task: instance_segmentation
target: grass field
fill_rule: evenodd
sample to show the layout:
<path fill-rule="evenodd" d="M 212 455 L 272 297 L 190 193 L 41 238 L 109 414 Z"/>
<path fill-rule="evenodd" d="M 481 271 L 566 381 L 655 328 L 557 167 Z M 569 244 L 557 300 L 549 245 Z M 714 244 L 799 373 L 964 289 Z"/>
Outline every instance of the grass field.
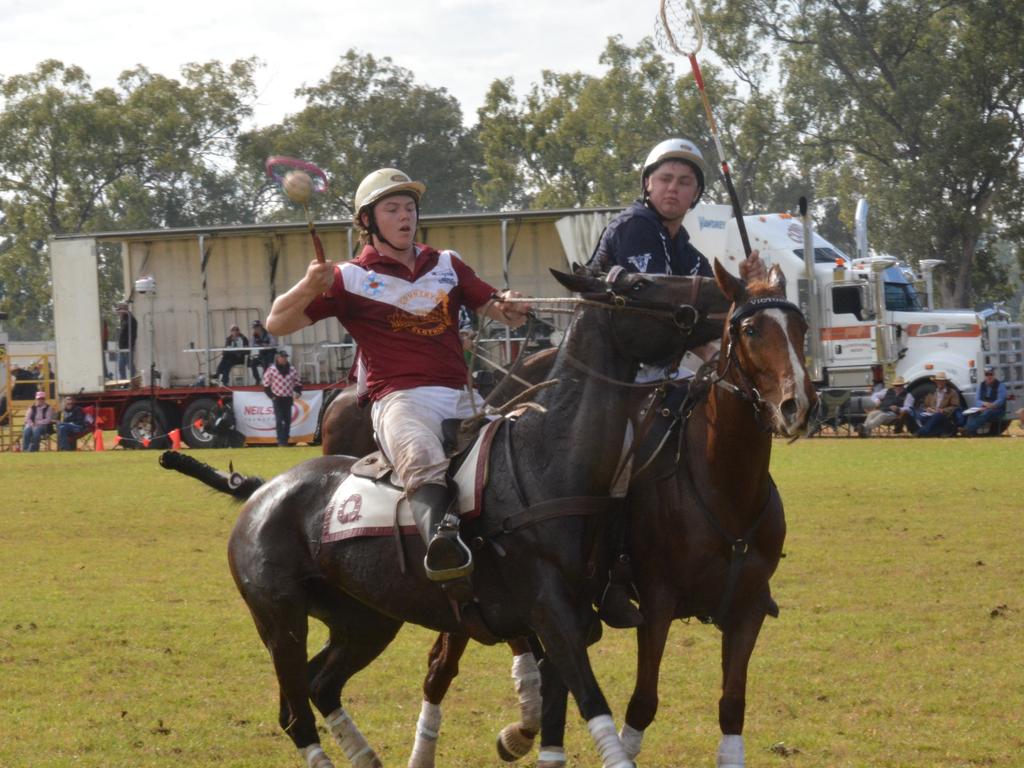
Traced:
<path fill-rule="evenodd" d="M 746 733 L 748 767 L 1013 768 L 1024 765 L 1024 481 L 1024 438 L 992 440 L 822 439 L 776 445 L 772 467 L 788 510 L 787 554 L 773 583 L 782 617 L 766 624 L 751 666 Z M 271 665 L 227 571 L 224 545 L 238 508 L 187 478 L 158 469 L 156 452 L 0 455 L 0 760 L 2 768 L 203 766 L 299 768 L 299 757 L 276 724 L 277 693 Z M 659 718 L 650 729 L 639 764 L 645 768 L 711 766 L 717 741 L 718 633 L 712 628 L 676 623 L 663 672 Z M 410 626 L 372 667 L 355 678 L 346 691 L 346 705 L 388 766 L 405 766 L 418 710 L 424 662 L 433 635 Z M 493 736 L 517 715 L 506 649 L 472 646 L 446 703 L 439 766 L 497 766 Z M 609 630 L 592 658 L 619 721 L 631 688 L 634 643 L 630 632 Z M 268 476 L 318 452 L 313 448 L 198 452 L 203 461 Z M 574 711 L 567 747 L 573 767 L 597 764 L 589 738 Z M 340 750 L 325 737 L 323 745 L 340 766 L 345 764 Z"/>

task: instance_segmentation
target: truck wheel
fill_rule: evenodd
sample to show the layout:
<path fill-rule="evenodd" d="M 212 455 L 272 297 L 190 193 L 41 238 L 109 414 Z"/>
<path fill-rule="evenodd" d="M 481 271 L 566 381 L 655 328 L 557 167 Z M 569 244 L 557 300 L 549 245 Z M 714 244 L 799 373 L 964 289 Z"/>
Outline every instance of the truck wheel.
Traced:
<path fill-rule="evenodd" d="M 124 442 L 126 447 L 142 447 L 142 440 L 150 440 L 149 448 L 165 449 L 170 447 L 171 443 L 165 432 L 174 426 L 167 412 L 159 402 L 155 404 L 156 410 L 155 419 L 151 401 L 147 399 L 134 402 L 123 413 L 118 429 L 118 433 Z"/>
<path fill-rule="evenodd" d="M 198 398 L 187 405 L 184 411 L 181 428 L 183 441 L 192 448 L 208 448 L 213 446 L 214 436 L 206 428 L 211 410 L 216 406 L 216 401 L 210 398 Z"/>

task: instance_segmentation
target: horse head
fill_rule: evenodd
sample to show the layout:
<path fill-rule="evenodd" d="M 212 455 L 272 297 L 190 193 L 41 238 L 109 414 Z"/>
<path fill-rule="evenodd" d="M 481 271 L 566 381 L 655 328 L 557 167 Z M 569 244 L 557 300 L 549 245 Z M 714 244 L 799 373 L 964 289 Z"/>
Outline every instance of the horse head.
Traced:
<path fill-rule="evenodd" d="M 782 435 L 796 437 L 806 433 L 809 415 L 818 397 L 804 364 L 804 344 L 808 324 L 799 308 L 785 299 L 785 277 L 777 264 L 770 269 L 766 280 L 747 284 L 731 274 L 716 260 L 714 267 L 717 283 L 732 305 L 729 313 L 723 338 L 723 350 L 719 372 L 735 386 L 758 410 L 767 407 L 772 429 Z"/>
<path fill-rule="evenodd" d="M 713 279 L 707 278 L 634 273 L 615 267 L 607 275 L 580 269 L 571 275 L 551 270 L 556 279 L 565 287 L 581 295 L 582 300 L 608 306 L 612 333 L 616 348 L 623 356 L 636 362 L 661 363 L 670 357 L 680 355 L 687 349 L 704 344 L 720 336 L 724 317 L 729 305 Z"/>

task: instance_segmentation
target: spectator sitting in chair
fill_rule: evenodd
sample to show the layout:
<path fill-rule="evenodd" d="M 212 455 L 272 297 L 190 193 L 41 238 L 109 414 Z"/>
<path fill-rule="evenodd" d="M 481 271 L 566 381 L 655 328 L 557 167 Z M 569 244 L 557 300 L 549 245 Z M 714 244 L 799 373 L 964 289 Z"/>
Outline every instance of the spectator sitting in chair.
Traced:
<path fill-rule="evenodd" d="M 858 429 L 858 434 L 862 437 L 868 437 L 875 428 L 888 424 L 896 423 L 894 429 L 898 434 L 906 426 L 910 432 L 916 432 L 917 424 L 913 417 L 914 397 L 906 388 L 905 381 L 902 376 L 897 376 L 892 382 L 888 389 L 878 390 L 870 397 L 877 407 L 869 413 L 864 422 Z"/>
<path fill-rule="evenodd" d="M 957 388 L 952 385 L 944 372 L 938 372 L 931 377 L 936 389 L 926 397 L 922 408 L 917 414 L 920 427 L 917 433 L 918 437 L 952 436 L 963 423 L 961 404 L 961 394 Z"/>
<path fill-rule="evenodd" d="M 995 377 L 995 368 L 991 365 L 986 365 L 984 369 L 984 378 L 977 388 L 975 408 L 981 408 L 967 418 L 965 432 L 969 436 L 977 436 L 979 430 L 982 426 L 987 424 L 991 425 L 988 432 L 989 436 L 997 436 L 1000 431 L 1000 424 L 1005 414 L 1007 398 L 1006 386 Z"/>
<path fill-rule="evenodd" d="M 66 396 L 60 422 L 56 425 L 57 437 L 57 451 L 76 450 L 75 441 L 88 431 L 89 427 L 85 413 L 81 407 L 76 404 L 73 396 Z"/>
<path fill-rule="evenodd" d="M 215 377 L 226 387 L 229 383 L 231 369 L 237 365 L 245 365 L 248 354 L 243 351 L 225 351 L 218 366 Z M 238 324 L 230 326 L 229 333 L 224 344 L 225 349 L 235 347 L 242 348 L 249 347 L 249 339 L 241 333 Z"/>
<path fill-rule="evenodd" d="M 264 348 L 250 353 L 249 366 L 255 382 L 261 382 L 263 374 L 274 362 L 275 352 L 275 341 L 259 320 L 253 320 L 251 326 L 251 346 Z"/>
<path fill-rule="evenodd" d="M 27 452 L 38 452 L 42 437 L 51 433 L 53 429 L 54 415 L 54 410 L 46 401 L 46 393 L 40 390 L 36 392 L 34 404 L 27 410 L 24 427 L 22 451 Z"/>

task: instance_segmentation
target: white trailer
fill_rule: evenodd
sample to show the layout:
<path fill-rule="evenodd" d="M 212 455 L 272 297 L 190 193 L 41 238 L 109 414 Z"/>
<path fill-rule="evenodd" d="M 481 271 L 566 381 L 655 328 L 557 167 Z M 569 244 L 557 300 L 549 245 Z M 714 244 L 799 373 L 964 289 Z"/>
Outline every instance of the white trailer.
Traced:
<path fill-rule="evenodd" d="M 200 425 L 218 399 L 231 401 L 233 391 L 260 391 L 251 380 L 243 383 L 245 368 L 238 368 L 238 381 L 226 388 L 212 386 L 212 375 L 229 327 L 236 323 L 247 333 L 252 320 L 265 318 L 275 297 L 299 280 L 314 255 L 306 224 L 273 224 L 104 233 L 52 238 L 50 245 L 53 279 L 58 392 L 80 394 L 82 403 L 95 405 L 107 429 L 116 427 L 125 439 L 155 438 L 180 426 L 184 440 L 197 448 L 213 442 Z M 417 239 L 455 249 L 485 280 L 498 287 L 510 286 L 530 296 L 561 295 L 565 293 L 548 269 L 567 269 L 567 260 L 579 261 L 589 254 L 589 246 L 615 208 L 423 216 Z M 98 280 L 99 249 L 119 250 L 124 276 L 124 292 L 139 323 L 135 366 L 140 375 L 129 383 L 110 380 L 113 363 L 104 347 Z M 318 323 L 276 341 L 291 350 L 291 359 L 310 388 L 341 385 L 353 349 L 339 323 Z M 317 223 L 328 257 L 340 262 L 351 257 L 358 246 L 349 222 L 328 221 Z M 507 360 L 516 347 L 510 333 L 502 327 L 491 341 L 492 354 Z M 563 318 L 549 318 L 551 326 L 564 326 Z M 117 340 L 117 327 L 109 329 L 109 339 Z"/>

